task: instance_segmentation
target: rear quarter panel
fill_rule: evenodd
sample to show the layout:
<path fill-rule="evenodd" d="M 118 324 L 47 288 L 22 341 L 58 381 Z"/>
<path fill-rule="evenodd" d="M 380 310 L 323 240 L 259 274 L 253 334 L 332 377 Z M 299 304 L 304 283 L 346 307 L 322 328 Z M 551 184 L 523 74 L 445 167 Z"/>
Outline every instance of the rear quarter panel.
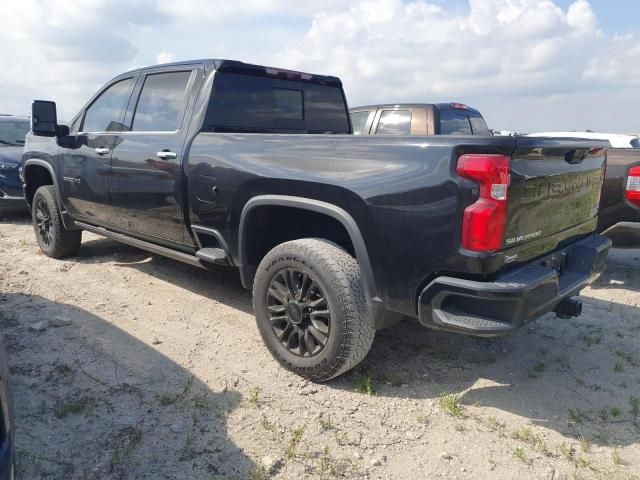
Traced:
<path fill-rule="evenodd" d="M 250 198 L 266 194 L 297 196 L 319 200 L 339 206 L 351 214 L 362 232 L 371 262 L 377 290 L 388 308 L 402 313 L 415 314 L 415 301 L 419 287 L 435 272 L 481 273 L 483 267 L 477 258 L 459 253 L 459 239 L 463 207 L 473 201 L 470 188 L 460 188 L 460 179 L 454 174 L 455 160 L 460 154 L 476 152 L 510 154 L 515 145 L 512 137 L 427 137 L 407 136 L 389 137 L 337 135 L 290 135 L 202 133 L 196 137 L 189 150 L 187 173 L 189 185 L 190 221 L 218 229 L 231 247 L 233 258 L 238 261 L 238 226 L 243 207 Z M 202 202 L 195 194 L 198 182 L 213 178 L 217 189 L 216 202 Z"/>

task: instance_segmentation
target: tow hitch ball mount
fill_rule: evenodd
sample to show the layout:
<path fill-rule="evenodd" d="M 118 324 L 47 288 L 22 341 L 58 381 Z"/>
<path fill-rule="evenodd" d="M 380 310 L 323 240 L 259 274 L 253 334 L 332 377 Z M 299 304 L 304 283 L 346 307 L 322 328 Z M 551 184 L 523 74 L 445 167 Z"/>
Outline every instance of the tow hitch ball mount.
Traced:
<path fill-rule="evenodd" d="M 582 301 L 578 299 L 572 298 L 566 298 L 561 301 L 556 307 L 554 311 L 559 318 L 565 319 L 569 319 L 581 315 L 582 311 Z"/>

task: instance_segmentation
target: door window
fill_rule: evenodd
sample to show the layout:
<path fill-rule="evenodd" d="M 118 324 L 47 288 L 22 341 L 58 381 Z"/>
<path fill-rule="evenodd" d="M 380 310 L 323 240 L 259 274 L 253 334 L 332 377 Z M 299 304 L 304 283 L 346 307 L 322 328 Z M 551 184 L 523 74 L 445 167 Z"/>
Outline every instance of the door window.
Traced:
<path fill-rule="evenodd" d="M 178 130 L 182 120 L 180 115 L 183 110 L 183 104 L 185 100 L 188 81 L 191 75 L 191 71 L 179 71 L 147 75 L 135 110 L 132 127 L 132 131 L 169 132 Z"/>
<path fill-rule="evenodd" d="M 116 82 L 105 90 L 100 95 L 87 109 L 84 118 L 82 129 L 85 132 L 98 132 L 121 131 L 126 129 L 122 123 L 126 107 L 133 88 L 134 78 L 132 77 Z"/>
<path fill-rule="evenodd" d="M 376 131 L 376 134 L 381 135 L 410 135 L 411 117 L 411 110 L 386 110 L 382 112 Z"/>

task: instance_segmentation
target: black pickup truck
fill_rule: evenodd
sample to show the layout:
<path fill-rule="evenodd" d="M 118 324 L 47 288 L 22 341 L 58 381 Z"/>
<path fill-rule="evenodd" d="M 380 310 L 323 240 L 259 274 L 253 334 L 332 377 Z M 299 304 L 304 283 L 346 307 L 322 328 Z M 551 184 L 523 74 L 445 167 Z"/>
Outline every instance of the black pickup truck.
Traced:
<path fill-rule="evenodd" d="M 487 337 L 506 334 L 552 310 L 564 318 L 579 315 L 581 303 L 573 297 L 602 271 L 611 241 L 594 233 L 606 152 L 598 142 L 500 137 L 423 136 L 354 137 L 341 82 L 336 77 L 308 74 L 224 60 L 203 60 L 144 68 L 119 75 L 99 90 L 68 126 L 58 125 L 55 102 L 34 101 L 31 133 L 27 137 L 23 159 L 25 195 L 31 207 L 36 238 L 44 254 L 58 259 L 78 252 L 83 229 L 203 268 L 226 265 L 238 267 L 243 284 L 253 291 L 253 303 L 259 331 L 271 353 L 285 367 L 316 382 L 331 379 L 352 368 L 366 356 L 377 330 L 407 316 L 418 318 L 426 327 Z"/>
<path fill-rule="evenodd" d="M 434 104 L 414 103 L 371 105 L 351 108 L 350 113 L 354 135 L 460 135 L 464 136 L 473 135 L 479 135 L 490 136 L 491 134 L 484 119 L 478 110 L 460 103 L 451 102 Z"/>

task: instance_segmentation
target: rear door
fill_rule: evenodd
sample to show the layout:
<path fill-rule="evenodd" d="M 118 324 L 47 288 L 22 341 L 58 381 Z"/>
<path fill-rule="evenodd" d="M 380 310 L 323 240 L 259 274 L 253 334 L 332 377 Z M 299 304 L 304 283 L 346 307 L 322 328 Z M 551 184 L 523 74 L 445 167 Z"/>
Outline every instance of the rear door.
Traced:
<path fill-rule="evenodd" d="M 123 132 L 121 142 L 113 148 L 111 194 L 114 207 L 128 230 L 167 243 L 192 243 L 186 231 L 183 216 L 182 180 L 181 163 L 189 115 L 193 100 L 191 93 L 202 78 L 202 66 L 186 66 L 178 68 L 165 68 L 149 70 L 140 75 L 125 123 L 130 126 L 130 131 Z"/>

